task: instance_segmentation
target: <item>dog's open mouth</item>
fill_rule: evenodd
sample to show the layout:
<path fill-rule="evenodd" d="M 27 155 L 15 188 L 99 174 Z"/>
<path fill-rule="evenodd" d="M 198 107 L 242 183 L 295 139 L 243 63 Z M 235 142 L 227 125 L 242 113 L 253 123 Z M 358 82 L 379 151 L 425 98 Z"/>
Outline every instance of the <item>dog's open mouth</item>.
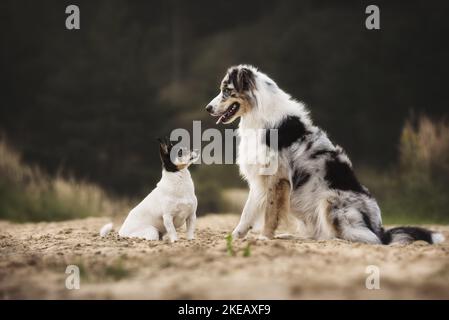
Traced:
<path fill-rule="evenodd" d="M 228 108 L 219 118 L 216 123 L 217 124 L 221 123 L 221 122 L 225 123 L 231 119 L 238 111 L 240 107 L 240 104 L 237 102 L 233 102 Z"/>

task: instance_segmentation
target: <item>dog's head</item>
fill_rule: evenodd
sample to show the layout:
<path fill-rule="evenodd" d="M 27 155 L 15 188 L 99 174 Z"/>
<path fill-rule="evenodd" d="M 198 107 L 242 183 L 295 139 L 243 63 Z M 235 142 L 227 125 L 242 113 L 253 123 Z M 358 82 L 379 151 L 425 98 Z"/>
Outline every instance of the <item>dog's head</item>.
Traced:
<path fill-rule="evenodd" d="M 167 171 L 172 172 L 176 172 L 186 168 L 196 161 L 199 155 L 196 151 L 191 151 L 185 148 L 174 146 L 169 139 L 166 137 L 163 139 L 158 138 L 160 146 L 160 156 L 163 168 Z"/>
<path fill-rule="evenodd" d="M 240 65 L 229 68 L 221 83 L 220 92 L 207 106 L 206 110 L 211 115 L 218 118 L 217 124 L 221 122 L 227 124 L 232 122 L 239 117 L 242 116 L 251 111 L 254 106 L 255 101 L 254 96 L 254 92 L 256 89 L 256 76 L 257 70 L 253 67 L 244 65 Z"/>

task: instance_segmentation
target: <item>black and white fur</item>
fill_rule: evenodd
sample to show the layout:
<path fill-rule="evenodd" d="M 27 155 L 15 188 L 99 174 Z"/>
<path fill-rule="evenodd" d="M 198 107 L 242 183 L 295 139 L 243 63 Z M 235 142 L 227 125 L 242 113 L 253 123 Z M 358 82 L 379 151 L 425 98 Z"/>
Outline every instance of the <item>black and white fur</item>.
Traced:
<path fill-rule="evenodd" d="M 173 146 L 169 140 L 165 138 L 165 141 L 160 140 L 160 155 L 163 169 L 161 179 L 154 190 L 140 203 L 133 209 L 129 213 L 118 234 L 123 237 L 132 237 L 143 238 L 147 240 L 159 240 L 166 234 L 170 242 L 174 242 L 178 240 L 176 228 L 186 224 L 187 239 L 192 240 L 194 237 L 197 203 L 197 199 L 195 195 L 193 182 L 188 169 L 189 165 L 196 161 L 198 156 L 196 152 L 183 149 L 175 150 L 172 153 Z"/>
<path fill-rule="evenodd" d="M 302 236 L 314 239 L 328 239 L 337 238 L 372 244 L 407 243 L 417 240 L 423 240 L 433 244 L 444 240 L 443 235 L 425 229 L 413 227 L 402 227 L 384 230 L 378 204 L 367 188 L 360 184 L 354 173 L 351 162 L 342 148 L 332 143 L 324 131 L 313 124 L 305 106 L 280 89 L 272 79 L 252 66 L 246 65 L 238 65 L 228 70 L 221 84 L 220 93 L 209 104 L 206 109 L 211 115 L 219 117 L 217 123 L 230 123 L 240 117 L 239 131 L 240 139 L 238 158 L 241 174 L 248 182 L 250 190 L 240 221 L 232 234 L 234 238 L 244 237 L 250 229 L 255 228 L 263 221 L 262 237 L 272 239 L 279 220 L 288 213 L 297 218 Z M 278 143 L 276 151 L 279 161 L 278 169 L 275 175 L 267 176 L 260 175 L 260 165 L 251 163 L 249 158 L 260 152 L 267 152 L 261 148 L 254 148 L 261 143 L 266 148 L 273 148 L 267 135 L 246 135 L 246 129 L 278 129 Z"/>

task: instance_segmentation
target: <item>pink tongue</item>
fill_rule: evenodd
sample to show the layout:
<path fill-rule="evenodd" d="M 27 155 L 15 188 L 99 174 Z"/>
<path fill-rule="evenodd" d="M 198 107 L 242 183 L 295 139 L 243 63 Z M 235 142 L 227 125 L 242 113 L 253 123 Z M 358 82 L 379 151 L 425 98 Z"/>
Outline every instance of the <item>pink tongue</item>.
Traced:
<path fill-rule="evenodd" d="M 224 115 L 223 115 L 221 116 L 220 116 L 216 123 L 217 124 L 221 123 L 224 117 Z"/>

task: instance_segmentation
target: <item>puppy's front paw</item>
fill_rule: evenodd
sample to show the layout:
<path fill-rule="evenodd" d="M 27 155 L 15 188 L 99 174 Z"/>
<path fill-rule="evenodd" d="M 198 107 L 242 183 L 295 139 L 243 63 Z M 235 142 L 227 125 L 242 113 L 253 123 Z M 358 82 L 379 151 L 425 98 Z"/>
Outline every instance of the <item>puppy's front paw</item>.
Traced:
<path fill-rule="evenodd" d="M 171 243 L 173 243 L 179 240 L 178 239 L 177 237 L 169 237 L 169 242 Z"/>
<path fill-rule="evenodd" d="M 196 237 L 192 234 L 188 235 L 187 236 L 187 240 L 194 240 L 195 238 Z"/>

